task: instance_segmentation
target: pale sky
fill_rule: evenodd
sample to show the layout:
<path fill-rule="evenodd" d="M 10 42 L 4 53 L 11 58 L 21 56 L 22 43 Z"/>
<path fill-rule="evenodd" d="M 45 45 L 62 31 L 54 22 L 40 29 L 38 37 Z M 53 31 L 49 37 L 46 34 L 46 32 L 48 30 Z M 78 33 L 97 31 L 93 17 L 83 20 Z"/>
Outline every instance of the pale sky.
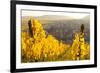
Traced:
<path fill-rule="evenodd" d="M 50 15 L 56 15 L 69 16 L 75 18 L 73 19 L 77 19 L 84 18 L 84 17 L 89 15 L 89 13 L 78 13 L 80 12 L 76 13 L 72 12 L 73 13 L 69 12 L 56 12 L 44 11 L 33 11 L 23 10 L 22 12 L 22 16 L 37 16 Z"/>

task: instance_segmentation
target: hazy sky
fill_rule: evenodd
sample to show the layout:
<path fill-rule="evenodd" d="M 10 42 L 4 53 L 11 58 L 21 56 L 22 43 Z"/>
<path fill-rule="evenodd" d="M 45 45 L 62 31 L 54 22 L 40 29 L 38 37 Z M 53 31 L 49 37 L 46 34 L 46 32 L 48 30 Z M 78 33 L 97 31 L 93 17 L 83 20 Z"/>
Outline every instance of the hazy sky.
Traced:
<path fill-rule="evenodd" d="M 43 11 L 30 11 L 26 10 L 28 11 L 24 10 L 22 12 L 22 16 L 37 16 L 50 15 L 60 15 L 74 17 L 72 18 L 79 19 L 89 15 L 89 13 L 81 13 L 69 12 L 55 12 Z"/>

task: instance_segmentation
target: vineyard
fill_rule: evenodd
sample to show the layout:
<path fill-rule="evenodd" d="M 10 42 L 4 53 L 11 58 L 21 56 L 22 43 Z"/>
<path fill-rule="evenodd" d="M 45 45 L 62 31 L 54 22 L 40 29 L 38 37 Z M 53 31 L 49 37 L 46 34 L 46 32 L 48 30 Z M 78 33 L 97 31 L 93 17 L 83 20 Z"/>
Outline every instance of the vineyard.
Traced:
<path fill-rule="evenodd" d="M 21 59 L 22 63 L 33 62 L 39 62 L 54 61 L 61 61 L 76 60 L 85 60 L 90 58 L 90 47 L 89 43 L 85 42 L 84 32 L 78 32 L 74 34 L 73 43 L 71 44 L 67 44 L 61 40 L 60 41 L 52 35 L 50 34 L 46 34 L 46 32 L 43 28 L 42 24 L 36 19 L 31 19 L 29 24 L 30 24 L 32 25 L 28 28 L 30 29 L 28 32 L 24 31 L 21 32 Z M 21 28 L 24 29 L 24 27 Z"/>

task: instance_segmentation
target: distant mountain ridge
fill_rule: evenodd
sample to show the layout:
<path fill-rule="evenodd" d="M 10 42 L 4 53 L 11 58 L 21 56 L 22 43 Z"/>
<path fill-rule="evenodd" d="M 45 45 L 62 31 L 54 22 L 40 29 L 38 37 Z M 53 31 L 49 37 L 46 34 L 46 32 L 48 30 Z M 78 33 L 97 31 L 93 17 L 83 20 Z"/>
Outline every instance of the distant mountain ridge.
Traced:
<path fill-rule="evenodd" d="M 75 18 L 68 16 L 56 15 L 44 15 L 42 16 L 36 17 L 37 19 L 42 20 L 70 20 Z"/>
<path fill-rule="evenodd" d="M 26 20 L 25 19 L 29 20 L 31 18 L 35 18 L 39 20 L 46 20 L 50 21 L 53 20 L 51 21 L 64 20 L 80 20 L 75 18 L 74 18 L 70 16 L 66 16 L 58 15 L 45 15 L 41 16 L 34 16 L 36 17 L 32 16 L 22 16 L 22 19 Z M 87 16 L 80 19 L 89 20 L 90 18 L 90 16 Z"/>

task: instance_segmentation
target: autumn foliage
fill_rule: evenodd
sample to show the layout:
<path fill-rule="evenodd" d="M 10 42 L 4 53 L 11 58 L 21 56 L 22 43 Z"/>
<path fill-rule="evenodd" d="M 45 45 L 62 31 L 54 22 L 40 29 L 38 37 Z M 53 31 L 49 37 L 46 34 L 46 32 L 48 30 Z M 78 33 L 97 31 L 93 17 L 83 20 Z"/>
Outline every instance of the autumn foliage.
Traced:
<path fill-rule="evenodd" d="M 61 41 L 58 41 L 54 36 L 49 34 L 47 35 L 46 36 L 46 32 L 43 28 L 42 25 L 38 20 L 34 19 L 32 19 L 31 22 L 32 26 L 32 30 L 33 36 L 30 36 L 28 32 L 26 32 L 22 31 L 21 34 L 21 57 L 22 63 L 25 62 L 23 63 L 30 62 L 37 62 L 50 61 L 54 61 L 69 60 L 76 60 L 89 59 L 89 56 L 90 48 L 89 44 L 85 42 L 84 37 L 84 33 L 81 35 L 80 33 L 76 33 L 75 35 L 75 39 L 73 39 L 73 44 L 71 45 L 63 43 L 62 39 Z M 82 37 L 81 39 L 79 38 Z"/>

